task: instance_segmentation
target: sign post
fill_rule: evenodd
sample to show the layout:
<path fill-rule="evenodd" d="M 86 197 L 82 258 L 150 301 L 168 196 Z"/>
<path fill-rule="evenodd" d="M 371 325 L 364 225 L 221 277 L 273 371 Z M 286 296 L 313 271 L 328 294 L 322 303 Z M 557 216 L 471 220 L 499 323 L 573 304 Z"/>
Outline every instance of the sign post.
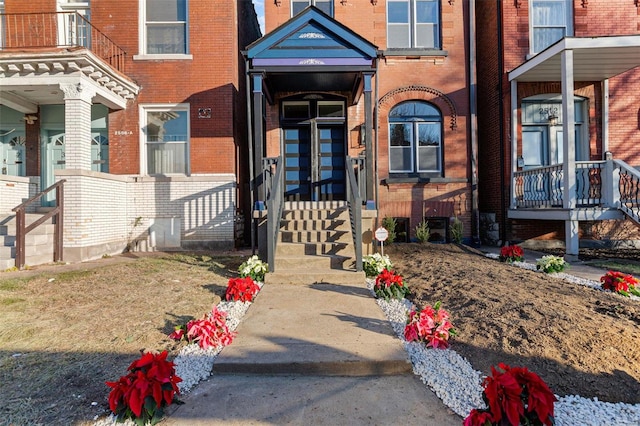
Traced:
<path fill-rule="evenodd" d="M 378 227 L 375 232 L 375 236 L 376 240 L 380 241 L 381 245 L 381 253 L 383 257 L 384 255 L 384 243 L 388 238 L 389 234 L 387 230 L 383 227 Z"/>

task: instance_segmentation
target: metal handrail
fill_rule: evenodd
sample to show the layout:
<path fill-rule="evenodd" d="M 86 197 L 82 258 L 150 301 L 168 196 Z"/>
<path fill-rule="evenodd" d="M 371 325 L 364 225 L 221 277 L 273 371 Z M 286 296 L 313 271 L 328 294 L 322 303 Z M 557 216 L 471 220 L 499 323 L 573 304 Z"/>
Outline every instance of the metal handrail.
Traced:
<path fill-rule="evenodd" d="M 53 261 L 58 262 L 63 260 L 63 233 L 64 211 L 64 195 L 63 188 L 66 180 L 62 179 L 19 205 L 11 210 L 16 213 L 16 250 L 15 267 L 23 270 L 26 260 L 25 246 L 26 234 L 54 216 L 54 246 Z M 54 189 L 56 190 L 55 205 L 53 209 L 28 226 L 26 226 L 26 211 L 27 207 Z"/>
<path fill-rule="evenodd" d="M 0 49 L 56 48 L 67 47 L 83 47 L 87 48 L 120 72 L 124 72 L 126 52 L 107 36 L 95 27 L 83 16 L 77 12 L 46 12 L 42 13 L 22 13 L 0 14 L 0 19 L 2 23 L 0 37 Z"/>
<path fill-rule="evenodd" d="M 352 235 L 355 248 L 356 266 L 357 271 L 363 271 L 362 258 L 362 199 L 354 169 L 358 164 L 359 159 L 347 156 L 346 166 L 347 186 L 347 199 L 351 224 Z"/>
<path fill-rule="evenodd" d="M 619 194 L 618 203 L 618 209 L 625 213 L 629 217 L 637 223 L 640 223 L 640 172 L 622 160 L 613 160 L 616 172 L 617 188 Z"/>
<path fill-rule="evenodd" d="M 280 222 L 284 205 L 283 171 L 284 165 L 282 161 L 282 157 L 278 157 L 276 161 L 269 162 L 267 166 L 275 165 L 275 172 L 270 190 L 269 195 L 266 201 L 267 207 L 267 260 L 270 272 L 275 272 L 275 254 L 280 227 Z"/>

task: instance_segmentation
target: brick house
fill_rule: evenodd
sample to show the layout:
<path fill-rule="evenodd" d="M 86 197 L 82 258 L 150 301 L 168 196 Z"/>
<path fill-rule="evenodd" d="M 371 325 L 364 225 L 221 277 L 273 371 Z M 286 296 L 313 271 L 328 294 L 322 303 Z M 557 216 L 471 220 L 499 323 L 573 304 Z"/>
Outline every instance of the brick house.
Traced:
<path fill-rule="evenodd" d="M 640 3 L 636 1 L 517 0 L 513 1 L 477 1 L 478 98 L 485 107 L 478 110 L 479 177 L 481 233 L 486 243 L 523 242 L 532 245 L 565 245 L 567 254 L 576 255 L 581 243 L 639 239 L 637 224 L 639 219 L 638 201 L 640 154 L 635 142 L 639 137 L 637 92 L 640 88 Z"/>
<path fill-rule="evenodd" d="M 244 51 L 251 82 L 251 133 L 253 141 L 255 200 L 262 202 L 272 196 L 274 164 L 283 169 L 282 186 L 283 201 L 304 208 L 318 202 L 350 200 L 356 192 L 366 206 L 364 236 L 387 217 L 397 219 L 399 240 L 415 239 L 414 227 L 422 220 L 429 220 L 434 241 L 449 241 L 449 222 L 456 217 L 463 223 L 465 239 L 469 240 L 477 230 L 474 222 L 475 144 L 471 85 L 474 77 L 472 16 L 474 4 L 464 1 L 428 0 L 331 1 L 321 0 L 280 0 L 265 3 L 266 34 Z M 358 183 L 357 191 L 351 185 L 351 172 Z"/>
<path fill-rule="evenodd" d="M 231 247 L 250 209 L 248 191 L 246 81 L 241 49 L 261 35 L 251 1 L 235 0 L 219 6 L 206 2 L 183 0 L 5 0 L 0 2 L 0 143 L 2 167 L 0 178 L 0 211 L 7 214 L 21 202 L 57 182 L 64 181 L 64 259 L 72 262 L 133 249 Z M 28 211 L 42 210 L 56 201 L 49 192 Z"/>

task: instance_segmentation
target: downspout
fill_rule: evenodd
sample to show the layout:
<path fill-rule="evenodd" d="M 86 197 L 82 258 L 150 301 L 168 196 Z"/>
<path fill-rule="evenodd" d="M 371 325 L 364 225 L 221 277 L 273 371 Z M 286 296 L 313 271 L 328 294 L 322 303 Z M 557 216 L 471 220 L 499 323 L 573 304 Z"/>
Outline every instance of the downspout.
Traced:
<path fill-rule="evenodd" d="M 252 117 L 251 94 L 251 80 L 249 72 L 249 60 L 244 53 L 245 59 L 246 87 L 247 123 L 247 136 L 249 164 L 249 182 L 250 204 L 250 209 L 249 214 L 251 215 L 250 219 L 251 227 L 251 242 L 252 254 L 256 255 L 256 246 L 255 242 L 256 232 L 256 222 L 253 217 L 254 199 L 254 176 L 253 143 L 252 125 L 253 121 Z"/>
<path fill-rule="evenodd" d="M 471 157 L 471 181 L 472 185 L 471 189 L 472 207 L 472 243 L 475 247 L 480 245 L 479 229 L 480 225 L 479 216 L 478 185 L 478 175 L 477 171 L 478 165 L 478 149 L 477 126 L 477 91 L 476 68 L 476 52 L 475 45 L 476 41 L 475 34 L 475 2 L 470 0 L 469 5 L 469 73 L 470 121 Z"/>
<path fill-rule="evenodd" d="M 504 113 L 503 66 L 503 45 L 502 22 L 502 0 L 496 0 L 497 6 L 498 58 L 499 82 L 498 86 L 499 98 L 499 135 L 500 179 L 500 198 L 501 218 L 500 231 L 501 245 L 506 245 L 506 218 L 507 212 L 505 194 L 505 175 L 504 171 L 505 163 L 505 150 L 504 145 L 505 141 L 504 134 Z"/>

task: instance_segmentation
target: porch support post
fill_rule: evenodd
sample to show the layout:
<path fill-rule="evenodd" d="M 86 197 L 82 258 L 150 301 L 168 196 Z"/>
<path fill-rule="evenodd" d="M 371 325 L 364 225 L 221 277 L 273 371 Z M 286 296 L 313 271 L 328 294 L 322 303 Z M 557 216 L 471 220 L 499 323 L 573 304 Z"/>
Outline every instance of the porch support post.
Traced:
<path fill-rule="evenodd" d="M 510 209 L 516 209 L 514 174 L 517 168 L 518 146 L 518 101 L 517 88 L 518 84 L 517 80 L 512 80 L 510 93 L 511 95 L 511 114 L 510 127 L 511 135 L 510 139 L 511 147 L 511 169 L 509 186 L 510 188 Z M 504 168 L 504 165 L 500 166 Z"/>
<path fill-rule="evenodd" d="M 91 111 L 92 99 L 96 94 L 95 89 L 80 81 L 76 83 L 60 83 L 60 89 L 64 92 L 65 112 L 65 168 L 79 170 L 91 170 Z"/>
<path fill-rule="evenodd" d="M 367 184 L 366 187 L 366 200 L 374 200 L 374 185 L 378 184 L 374 180 L 374 168 L 373 133 L 373 116 L 372 93 L 372 73 L 364 73 L 364 88 L 363 92 L 365 105 L 365 129 L 366 177 Z"/>
<path fill-rule="evenodd" d="M 602 82 L 602 145 L 603 159 L 609 149 L 609 80 L 605 78 Z"/>
<path fill-rule="evenodd" d="M 563 208 L 570 210 L 574 209 L 576 205 L 575 138 L 575 124 L 574 97 L 573 50 L 564 50 L 561 55 L 562 85 L 563 138 L 563 150 L 564 154 L 563 163 L 564 182 L 563 195 Z M 579 229 L 577 220 L 567 220 L 565 223 L 565 232 L 566 254 L 570 256 L 577 256 L 579 252 Z"/>
<path fill-rule="evenodd" d="M 262 161 L 264 154 L 263 148 L 264 144 L 263 114 L 264 106 L 263 81 L 263 74 L 252 74 L 253 112 L 253 130 L 254 152 L 254 181 L 252 187 L 255 192 L 254 196 L 254 200 L 266 201 L 266 194 L 264 194 L 264 189 Z"/>

